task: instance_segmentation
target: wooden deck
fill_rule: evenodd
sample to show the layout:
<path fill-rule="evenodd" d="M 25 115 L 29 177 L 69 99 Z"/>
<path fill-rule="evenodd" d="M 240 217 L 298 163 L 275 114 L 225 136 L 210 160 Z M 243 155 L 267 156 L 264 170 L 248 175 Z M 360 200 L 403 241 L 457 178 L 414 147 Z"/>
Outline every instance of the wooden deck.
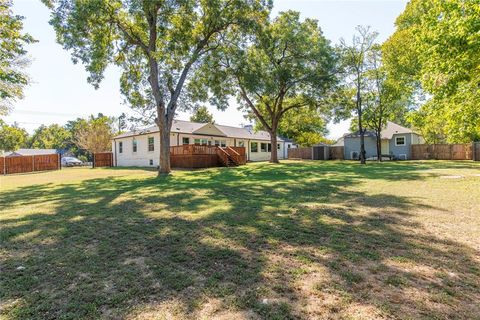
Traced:
<path fill-rule="evenodd" d="M 223 147 L 203 145 L 183 145 L 181 146 L 174 146 L 170 148 L 170 155 L 171 167 L 176 168 L 204 168 L 224 166 L 233 166 L 244 165 L 246 162 L 246 151 L 244 147 Z"/>

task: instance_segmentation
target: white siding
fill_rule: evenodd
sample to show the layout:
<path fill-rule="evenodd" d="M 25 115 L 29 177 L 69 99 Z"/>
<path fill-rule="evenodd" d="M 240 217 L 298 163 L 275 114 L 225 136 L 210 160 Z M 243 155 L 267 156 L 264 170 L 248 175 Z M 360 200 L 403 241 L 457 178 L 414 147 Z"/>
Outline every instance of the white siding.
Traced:
<path fill-rule="evenodd" d="M 159 164 L 160 137 L 158 132 L 155 133 L 115 139 L 112 143 L 112 149 L 114 153 L 114 163 L 118 166 L 133 167 L 131 166 L 146 167 L 157 167 Z M 226 141 L 227 146 L 239 146 L 239 142 L 243 140 L 246 151 L 248 161 L 266 161 L 270 160 L 271 152 L 262 152 L 261 147 L 261 143 L 270 143 L 269 141 L 263 140 L 253 140 L 201 135 L 196 135 L 177 133 L 172 133 L 170 139 L 171 146 L 182 145 L 183 138 L 187 136 L 190 140 L 189 143 L 194 145 L 194 139 L 206 139 L 209 144 L 214 145 L 216 140 L 222 140 Z M 286 159 L 287 150 L 286 152 L 287 145 L 292 143 L 277 142 L 281 145 L 278 154 L 279 159 Z M 148 137 L 154 137 L 154 151 L 148 151 Z M 258 142 L 258 152 L 251 152 L 251 142 Z M 137 140 L 137 152 L 133 152 L 133 140 Z M 119 146 L 120 142 L 123 143 L 123 152 L 120 153 Z M 150 165 L 150 160 L 153 160 L 153 165 Z"/>

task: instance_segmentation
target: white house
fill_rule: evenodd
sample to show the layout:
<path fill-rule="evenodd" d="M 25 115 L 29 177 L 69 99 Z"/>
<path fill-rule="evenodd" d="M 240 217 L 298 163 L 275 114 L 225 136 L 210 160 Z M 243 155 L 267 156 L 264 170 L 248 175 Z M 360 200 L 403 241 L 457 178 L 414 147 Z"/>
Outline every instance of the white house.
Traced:
<path fill-rule="evenodd" d="M 198 123 L 179 120 L 174 120 L 171 130 L 170 139 L 170 146 L 176 146 L 190 144 L 209 145 L 239 147 L 246 147 L 247 161 L 266 161 L 270 159 L 271 149 L 270 136 L 268 132 L 262 131 L 254 131 L 252 126 L 246 126 L 242 128 L 215 124 Z M 112 141 L 112 150 L 114 157 L 114 164 L 117 166 L 159 166 L 160 143 L 159 130 L 157 126 L 153 126 L 142 130 L 125 133 L 114 137 Z M 277 147 L 279 160 L 287 158 L 288 149 L 295 147 L 293 141 L 278 137 Z"/>

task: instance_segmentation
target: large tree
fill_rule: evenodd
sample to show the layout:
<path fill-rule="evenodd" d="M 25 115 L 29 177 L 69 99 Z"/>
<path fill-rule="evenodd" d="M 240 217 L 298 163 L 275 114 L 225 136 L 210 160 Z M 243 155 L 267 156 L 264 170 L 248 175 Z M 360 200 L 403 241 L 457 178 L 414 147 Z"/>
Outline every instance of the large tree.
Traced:
<path fill-rule="evenodd" d="M 200 106 L 202 107 L 195 108 L 194 112 L 190 118 L 190 121 L 194 122 L 205 123 L 214 123 L 213 114 L 209 112 L 207 107 L 205 106 Z"/>
<path fill-rule="evenodd" d="M 2 0 L 0 3 L 0 91 L 0 116 L 6 114 L 10 109 L 12 102 L 23 97 L 23 90 L 30 80 L 24 71 L 25 67 L 28 63 L 25 46 L 35 41 L 29 34 L 22 32 L 23 26 L 23 17 L 18 15 L 14 15 L 11 10 L 12 0 Z"/>
<path fill-rule="evenodd" d="M 96 117 L 91 116 L 87 121 L 82 121 L 76 128 L 73 138 L 74 143 L 81 149 L 86 150 L 92 154 L 102 152 L 111 151 L 111 140 L 113 136 L 113 131 L 114 119 L 103 116 Z"/>
<path fill-rule="evenodd" d="M 365 137 L 365 133 L 366 129 L 363 123 L 363 94 L 365 90 L 366 82 L 366 74 L 369 69 L 368 56 L 374 46 L 378 33 L 371 31 L 369 27 L 357 26 L 357 33 L 352 37 L 352 42 L 348 44 L 343 40 L 341 41 L 340 50 L 342 57 L 342 62 L 344 74 L 344 92 L 351 93 L 351 90 L 348 90 L 349 87 L 355 91 L 355 106 L 354 108 L 357 118 L 358 131 L 360 136 L 360 160 L 362 164 L 366 164 Z M 344 106 L 348 109 L 351 107 L 350 102 Z"/>
<path fill-rule="evenodd" d="M 26 146 L 28 135 L 25 129 L 19 127 L 15 124 L 11 126 L 0 120 L 0 151 L 14 151 L 22 147 Z"/>
<path fill-rule="evenodd" d="M 103 77 L 103 73 L 107 65 L 114 63 L 122 69 L 121 90 L 130 106 L 143 110 L 154 110 L 160 133 L 160 159 L 159 174 L 166 174 L 170 172 L 170 132 L 177 107 L 188 106 L 189 99 L 183 87 L 188 83 L 193 70 L 200 66 L 205 58 L 218 48 L 224 33 L 233 28 L 244 27 L 267 15 L 272 4 L 267 0 L 151 0 L 147 1 L 135 0 L 42 0 L 51 8 L 53 15 L 51 22 L 55 28 L 60 43 L 67 49 L 72 51 L 74 61 L 80 61 L 85 64 L 90 76 L 88 80 L 97 87 Z"/>
<path fill-rule="evenodd" d="M 266 131 L 270 134 L 272 146 L 277 146 L 277 135 L 280 122 L 289 110 L 303 108 L 315 108 L 335 78 L 335 60 L 333 50 L 329 42 L 323 35 L 317 21 L 312 19 L 301 20 L 298 12 L 290 11 L 281 13 L 274 19 L 257 28 L 251 38 L 239 33 L 229 33 L 221 49 L 216 52 L 205 66 L 202 81 L 209 84 L 214 96 L 211 102 L 221 105 L 228 102 L 228 96 L 236 96 L 240 103 L 240 107 L 251 113 Z M 270 162 L 278 162 L 277 148 L 273 147 Z"/>
<path fill-rule="evenodd" d="M 365 128 L 373 130 L 376 134 L 376 148 L 378 161 L 382 161 L 381 146 L 381 132 L 386 126 L 388 120 L 404 123 L 410 102 L 408 98 L 402 91 L 395 81 L 387 78 L 387 74 L 383 65 L 381 49 L 379 45 L 374 45 L 367 53 L 367 62 L 368 66 L 365 75 L 365 82 L 363 95 L 364 107 L 362 114 L 362 121 Z"/>
<path fill-rule="evenodd" d="M 416 125 L 426 124 L 430 138 L 445 136 L 448 142 L 468 142 L 480 138 L 480 90 L 478 85 L 480 81 L 480 23 L 479 25 L 480 7 L 478 1 L 449 0 L 411 0 L 405 10 L 396 20 L 396 32 L 383 44 L 384 58 L 390 77 L 394 79 L 413 95 L 418 92 L 425 92 L 430 101 L 422 105 L 412 118 Z"/>
<path fill-rule="evenodd" d="M 279 124 L 278 131 L 280 136 L 292 139 L 298 144 L 306 147 L 321 143 L 328 143 L 332 142 L 325 138 L 328 132 L 327 127 L 328 118 L 316 108 L 303 108 L 301 109 L 289 111 L 281 120 Z"/>
<path fill-rule="evenodd" d="M 53 124 L 48 126 L 42 125 L 37 128 L 29 140 L 29 148 L 52 149 L 67 149 L 69 142 L 71 139 L 71 134 L 66 128 L 61 126 L 57 124 Z"/>

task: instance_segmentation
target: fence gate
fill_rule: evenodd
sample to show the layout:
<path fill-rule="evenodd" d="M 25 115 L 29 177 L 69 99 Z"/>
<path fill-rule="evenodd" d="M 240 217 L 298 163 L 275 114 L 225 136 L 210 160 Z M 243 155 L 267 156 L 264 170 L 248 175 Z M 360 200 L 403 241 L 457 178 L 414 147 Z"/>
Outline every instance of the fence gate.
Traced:
<path fill-rule="evenodd" d="M 100 167 L 112 167 L 113 165 L 113 153 L 109 152 L 105 152 L 103 153 L 94 153 L 93 156 L 93 168 Z"/>
<path fill-rule="evenodd" d="M 473 160 L 476 161 L 480 161 L 480 142 L 475 142 L 472 144 L 472 148 Z"/>

